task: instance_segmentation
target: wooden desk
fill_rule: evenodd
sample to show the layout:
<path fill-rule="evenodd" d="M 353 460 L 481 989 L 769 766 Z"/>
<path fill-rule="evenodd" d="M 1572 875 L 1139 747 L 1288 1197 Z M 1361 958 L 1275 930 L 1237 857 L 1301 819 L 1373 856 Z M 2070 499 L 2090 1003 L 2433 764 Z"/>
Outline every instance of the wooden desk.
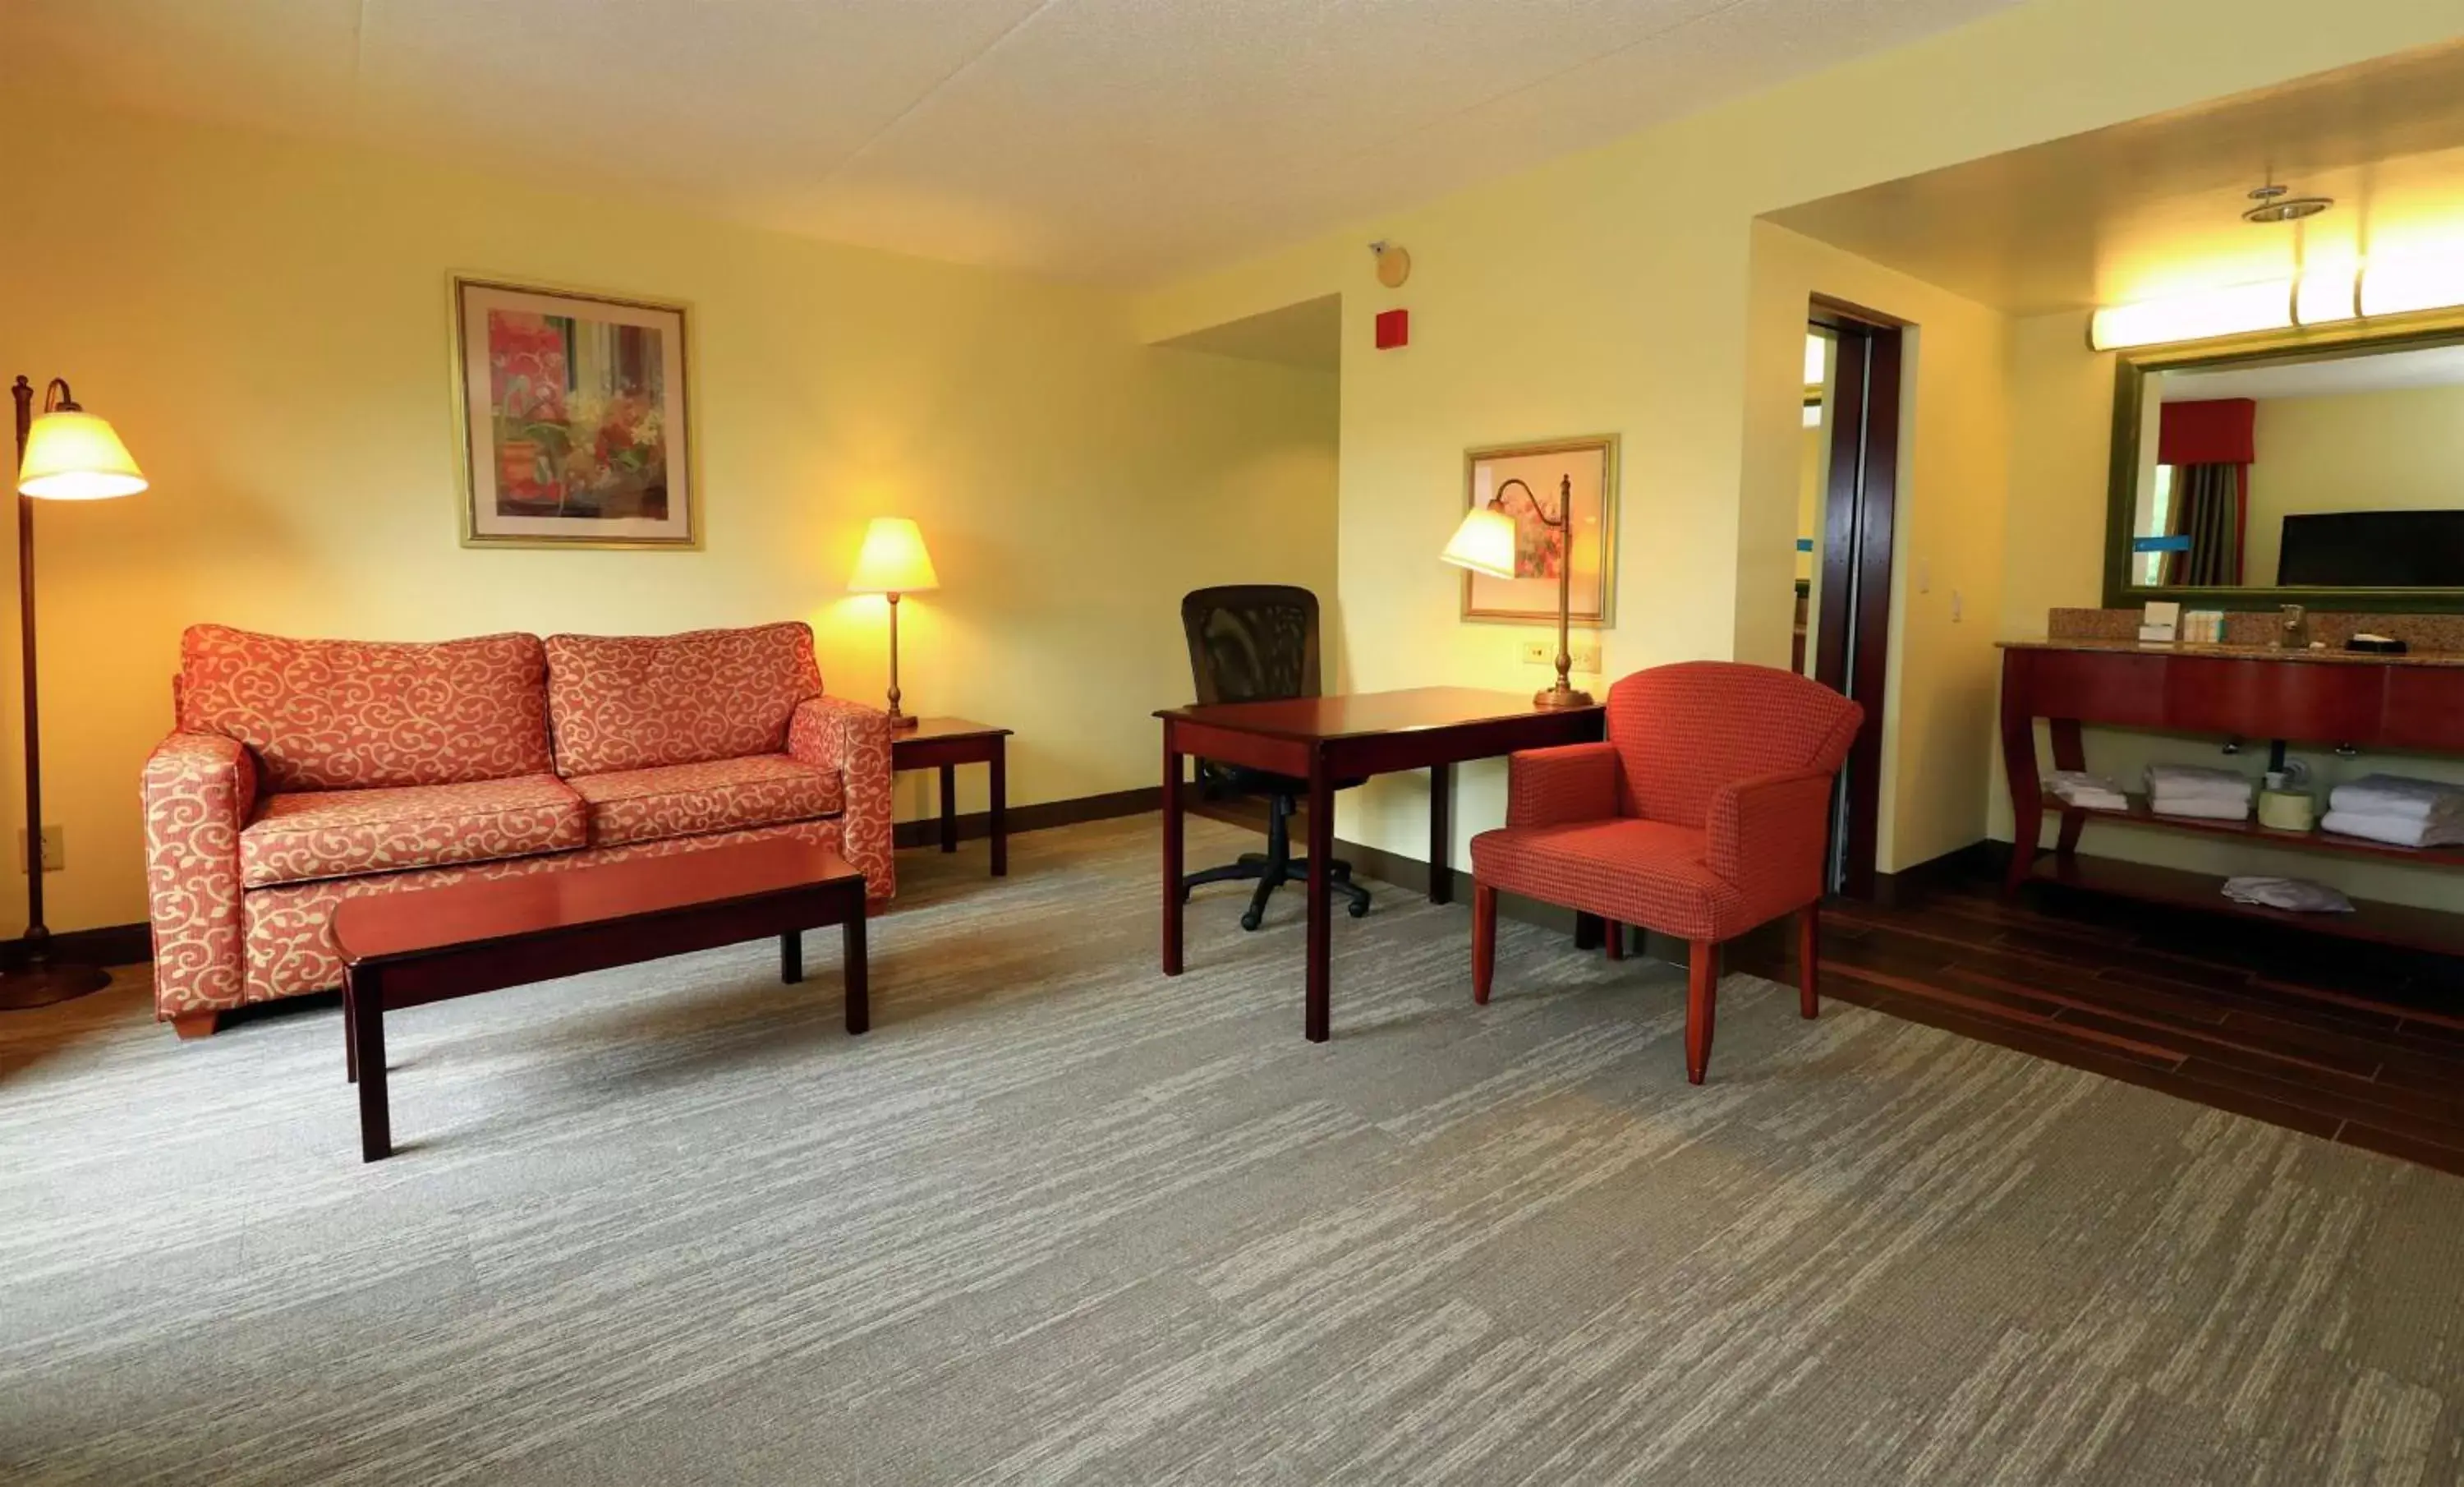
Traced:
<path fill-rule="evenodd" d="M 954 718 L 925 718 L 912 727 L 892 732 L 892 772 L 932 768 L 938 769 L 940 851 L 955 854 L 958 840 L 954 779 L 957 765 L 980 763 L 988 766 L 988 832 L 992 877 L 1006 877 L 1005 776 L 1005 740 L 1013 730 Z"/>
<path fill-rule="evenodd" d="M 1467 688 L 1427 688 L 1273 701 L 1191 706 L 1158 711 L 1163 727 L 1162 970 L 1169 976 L 1182 971 L 1183 759 L 1191 755 L 1307 780 L 1308 933 L 1305 1033 L 1311 1042 L 1327 1041 L 1331 1031 L 1329 862 L 1332 859 L 1333 781 L 1424 768 L 1430 773 L 1430 900 L 1446 903 L 1451 898 L 1449 808 L 1452 765 L 1524 749 L 1599 740 L 1605 733 L 1599 707 L 1548 711 L 1535 708 L 1527 695 Z"/>

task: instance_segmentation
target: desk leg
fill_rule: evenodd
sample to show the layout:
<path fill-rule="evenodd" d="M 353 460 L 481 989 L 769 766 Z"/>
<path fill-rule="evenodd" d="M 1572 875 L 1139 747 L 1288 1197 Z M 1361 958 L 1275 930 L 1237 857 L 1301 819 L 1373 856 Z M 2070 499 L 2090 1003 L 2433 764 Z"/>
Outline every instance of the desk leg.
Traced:
<path fill-rule="evenodd" d="M 869 1023 L 868 953 L 865 906 L 860 899 L 847 910 L 844 922 L 843 969 L 846 1027 L 850 1035 L 860 1035 L 868 1032 Z"/>
<path fill-rule="evenodd" d="M 384 1006 L 381 974 L 371 968 L 348 972 L 350 1008 L 349 1020 L 357 1069 L 363 1162 L 371 1163 L 391 1156 L 386 1058 L 383 1027 Z"/>
<path fill-rule="evenodd" d="M 1005 743 L 997 739 L 989 763 L 989 832 L 992 877 L 1007 877 L 1005 809 Z"/>
<path fill-rule="evenodd" d="M 1161 801 L 1162 822 L 1161 903 L 1161 967 L 1165 975 L 1178 975 L 1182 972 L 1183 869 L 1182 778 L 1183 757 L 1177 748 L 1172 722 L 1163 721 Z"/>
<path fill-rule="evenodd" d="M 1429 819 L 1430 831 L 1428 900 L 1436 904 L 1451 903 L 1450 823 L 1451 766 L 1440 763 L 1429 769 Z"/>
<path fill-rule="evenodd" d="M 1332 857 L 1332 792 L 1322 750 L 1311 755 L 1308 810 L 1308 911 L 1305 1032 L 1310 1042 L 1326 1042 L 1331 1037 L 1331 916 L 1329 865 Z"/>
<path fill-rule="evenodd" d="M 2013 897 L 2028 877 L 2037 847 L 2043 812 L 2041 784 L 2037 770 L 2033 713 L 2006 665 L 2000 712 L 2001 733 L 2006 774 L 2013 816 L 2013 843 L 2003 894 Z"/>
<path fill-rule="evenodd" d="M 938 776 L 940 825 L 940 849 L 945 854 L 955 854 L 957 846 L 957 832 L 955 791 L 955 765 L 943 764 L 938 767 Z"/>

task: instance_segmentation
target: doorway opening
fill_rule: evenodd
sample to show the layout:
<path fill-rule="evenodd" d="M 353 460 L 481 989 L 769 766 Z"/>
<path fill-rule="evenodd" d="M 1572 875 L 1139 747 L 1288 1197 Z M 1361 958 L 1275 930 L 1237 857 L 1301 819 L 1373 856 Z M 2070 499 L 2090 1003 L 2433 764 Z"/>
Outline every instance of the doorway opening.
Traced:
<path fill-rule="evenodd" d="M 1807 388 L 1807 433 L 1820 435 L 1819 452 L 1808 451 L 1809 477 L 1818 476 L 1818 485 L 1801 504 L 1800 568 L 1805 590 L 1799 671 L 1861 704 L 1865 716 L 1836 793 L 1826 889 L 1852 899 L 1871 899 L 1875 892 L 1883 701 L 1887 683 L 1890 607 L 1903 386 L 1904 322 L 1816 296 L 1808 314 L 1807 371 L 1812 374 L 1821 354 L 1818 409 L 1813 385 Z"/>

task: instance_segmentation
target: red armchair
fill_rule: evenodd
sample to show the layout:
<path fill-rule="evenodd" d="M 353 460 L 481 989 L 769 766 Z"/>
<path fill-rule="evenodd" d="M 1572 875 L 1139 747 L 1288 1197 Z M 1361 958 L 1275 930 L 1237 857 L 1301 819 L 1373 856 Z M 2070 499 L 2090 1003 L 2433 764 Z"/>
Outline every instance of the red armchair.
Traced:
<path fill-rule="evenodd" d="M 1717 943 L 1793 911 L 1800 916 L 1800 1013 L 1816 1016 L 1818 920 L 1833 781 L 1862 721 L 1862 708 L 1815 682 L 1785 671 L 1724 662 L 1690 662 L 1645 671 L 1618 681 L 1608 694 L 1606 742 L 1516 753 L 1509 758 L 1507 825 L 1473 839 L 1475 1001 L 1487 1003 L 1492 983 L 1497 893 L 1504 890 L 1607 920 L 1614 955 L 1629 923 L 1689 942 L 1686 1060 L 1689 1081 L 1703 1082 L 1713 1038 Z"/>

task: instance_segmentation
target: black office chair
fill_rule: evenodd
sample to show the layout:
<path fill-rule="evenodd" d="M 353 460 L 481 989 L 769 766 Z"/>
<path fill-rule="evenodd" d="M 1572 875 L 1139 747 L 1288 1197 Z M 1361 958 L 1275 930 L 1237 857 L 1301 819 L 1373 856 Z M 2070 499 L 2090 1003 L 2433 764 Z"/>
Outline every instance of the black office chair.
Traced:
<path fill-rule="evenodd" d="M 1318 601 L 1308 588 L 1277 585 L 1237 585 L 1199 589 L 1183 598 L 1182 616 L 1199 704 L 1320 696 Z M 1265 795 L 1269 807 L 1266 853 L 1243 854 L 1235 863 L 1189 874 L 1182 880 L 1184 901 L 1194 887 L 1216 882 L 1255 879 L 1259 884 L 1240 921 L 1246 931 L 1260 928 L 1270 894 L 1282 882 L 1306 879 L 1310 864 L 1291 856 L 1289 822 L 1309 786 L 1305 780 L 1201 759 L 1195 766 L 1200 793 L 1210 800 L 1231 795 Z M 1329 891 L 1348 900 L 1348 913 L 1356 920 L 1369 912 L 1370 894 L 1353 881 L 1351 864 L 1337 860 L 1328 863 Z M 1338 790 L 1362 784 L 1355 779 L 1335 782 Z"/>

